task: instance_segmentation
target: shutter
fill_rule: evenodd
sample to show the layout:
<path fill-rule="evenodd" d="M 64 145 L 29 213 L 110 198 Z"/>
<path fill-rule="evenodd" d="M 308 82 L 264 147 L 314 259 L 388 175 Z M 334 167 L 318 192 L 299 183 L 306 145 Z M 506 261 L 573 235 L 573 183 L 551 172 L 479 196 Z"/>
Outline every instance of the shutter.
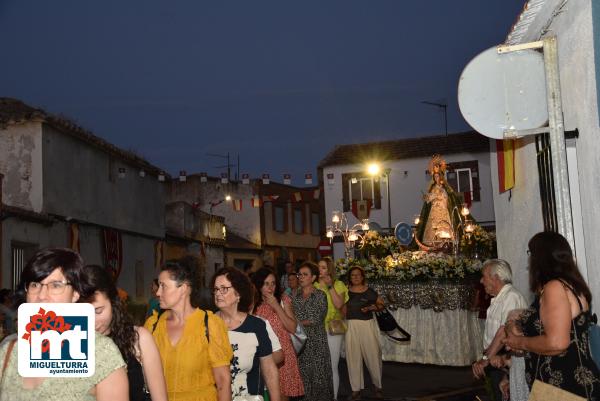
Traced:
<path fill-rule="evenodd" d="M 473 189 L 472 200 L 475 201 L 479 201 L 481 200 L 480 189 L 480 181 L 478 167 L 478 161 L 472 161 L 471 167 L 470 165 L 471 171 L 471 176 Z"/>
<path fill-rule="evenodd" d="M 373 190 L 374 194 L 373 207 L 375 209 L 381 209 L 381 178 L 379 177 L 374 177 L 373 180 Z M 389 179 L 389 176 L 386 178 Z"/>
<path fill-rule="evenodd" d="M 344 173 L 346 174 L 342 174 L 342 178 L 341 183 L 342 187 L 343 203 L 343 212 L 347 212 L 350 211 L 350 201 L 349 186 L 349 182 L 350 178 L 354 175 L 351 173 Z"/>

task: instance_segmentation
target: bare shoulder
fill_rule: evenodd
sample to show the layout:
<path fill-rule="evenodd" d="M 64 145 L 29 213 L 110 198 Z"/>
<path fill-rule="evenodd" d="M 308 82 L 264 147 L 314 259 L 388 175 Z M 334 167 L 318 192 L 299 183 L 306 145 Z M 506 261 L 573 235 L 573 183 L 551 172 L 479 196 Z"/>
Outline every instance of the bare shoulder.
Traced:
<path fill-rule="evenodd" d="M 561 281 L 557 280 L 551 280 L 545 284 L 544 289 L 543 287 L 542 297 L 546 296 L 546 297 L 555 295 L 560 292 L 560 293 L 564 293 L 565 291 L 565 287 L 563 283 Z"/>
<path fill-rule="evenodd" d="M 140 344 L 144 344 L 148 342 L 149 341 L 154 341 L 153 337 L 149 330 L 144 327 L 140 326 L 135 326 L 135 329 L 138 335 L 139 340 Z"/>

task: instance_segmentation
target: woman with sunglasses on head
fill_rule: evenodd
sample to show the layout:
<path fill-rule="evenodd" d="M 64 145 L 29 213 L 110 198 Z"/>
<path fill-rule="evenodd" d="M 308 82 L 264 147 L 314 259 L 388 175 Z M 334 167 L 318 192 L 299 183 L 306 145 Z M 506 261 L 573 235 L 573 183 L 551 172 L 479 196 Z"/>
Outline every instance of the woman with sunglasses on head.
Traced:
<path fill-rule="evenodd" d="M 600 371 L 591 357 L 588 339 L 589 327 L 593 324 L 590 310 L 592 297 L 590 290 L 578 269 L 569 242 L 561 235 L 554 232 L 542 232 L 533 236 L 528 243 L 529 263 L 529 279 L 530 289 L 535 295 L 534 301 L 515 323 L 504 326 L 507 336 L 502 342 L 512 350 L 525 351 L 526 379 L 530 389 L 536 379 L 590 400 L 600 400 Z"/>
<path fill-rule="evenodd" d="M 118 295 L 117 289 L 110 274 L 105 268 L 95 265 L 88 265 L 84 269 L 93 293 L 83 301 L 91 303 L 94 307 L 96 314 L 95 326 L 97 331 L 111 338 L 118 347 L 127 364 L 127 374 L 129 381 L 129 389 L 130 401 L 167 401 L 166 386 L 159 353 L 151 333 L 147 329 L 134 325 Z"/>
<path fill-rule="evenodd" d="M 302 381 L 299 370 L 297 357 L 290 338 L 290 333 L 294 333 L 296 328 L 297 323 L 291 303 L 291 299 L 286 294 L 280 295 L 279 280 L 277 280 L 273 271 L 266 268 L 261 268 L 253 274 L 252 281 L 257 291 L 257 296 L 254 314 L 268 321 L 271 325 L 281 344 L 284 355 L 284 359 L 283 364 L 279 366 L 279 372 L 280 388 L 283 401 L 287 401 L 289 397 L 298 397 L 304 395 L 304 390 Z M 291 274 L 288 279 L 291 279 Z"/>
<path fill-rule="evenodd" d="M 300 370 L 304 385 L 305 395 L 302 399 L 308 401 L 333 401 L 333 387 L 331 361 L 324 322 L 327 311 L 327 298 L 324 292 L 314 287 L 314 283 L 319 274 L 318 266 L 311 262 L 305 262 L 298 268 L 298 277 L 300 286 L 299 291 L 292 301 L 297 320 L 303 325 L 307 338 L 304 348 L 298 357 Z"/>
<path fill-rule="evenodd" d="M 161 309 L 166 310 L 161 314 L 156 313 L 146 321 L 145 326 L 152 333 L 160 353 L 169 401 L 231 401 L 231 380 L 229 369 L 232 353 L 227 334 L 227 330 L 222 320 L 210 312 L 197 308 L 198 288 L 197 266 L 184 259 L 168 262 L 163 266 L 159 276 L 159 288 L 157 292 Z"/>
<path fill-rule="evenodd" d="M 95 333 L 95 373 L 90 377 L 78 377 L 42 378 L 22 377 L 18 374 L 17 347 L 11 339 L 6 340 L 0 350 L 0 361 L 6 361 L 3 367 L 0 389 L 0 401 L 22 401 L 37 400 L 52 401 L 56 400 L 67 401 L 93 400 L 104 401 L 125 401 L 129 399 L 128 382 L 124 361 L 118 348 L 109 337 Z M 29 303 L 74 303 L 79 301 L 81 296 L 89 293 L 87 278 L 83 269 L 83 261 L 77 253 L 69 249 L 57 249 L 39 250 L 29 261 L 22 272 L 19 287 L 19 295 Z M 8 349 L 11 348 L 11 354 L 7 356 Z"/>
<path fill-rule="evenodd" d="M 280 401 L 280 393 L 278 369 L 272 356 L 272 345 L 268 335 L 265 321 L 258 317 L 250 315 L 254 300 L 254 288 L 247 275 L 238 269 L 231 267 L 226 267 L 218 270 L 212 278 L 211 284 L 214 294 L 214 302 L 219 310 L 217 314 L 223 319 L 228 329 L 229 340 L 233 349 L 234 357 L 231 364 L 231 370 L 232 382 L 231 389 L 234 401 L 239 397 L 255 396 L 264 394 L 264 383 L 269 391 L 270 401 Z"/>

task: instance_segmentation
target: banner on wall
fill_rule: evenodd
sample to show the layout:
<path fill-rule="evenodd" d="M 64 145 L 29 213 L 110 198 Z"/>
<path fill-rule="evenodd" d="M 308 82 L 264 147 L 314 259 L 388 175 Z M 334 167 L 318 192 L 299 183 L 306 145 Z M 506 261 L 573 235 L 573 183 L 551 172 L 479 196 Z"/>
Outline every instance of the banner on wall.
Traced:
<path fill-rule="evenodd" d="M 70 248 L 74 251 L 78 253 L 80 253 L 80 236 L 79 227 L 78 223 L 70 223 L 69 227 L 70 237 L 69 235 L 70 241 Z"/>
<path fill-rule="evenodd" d="M 103 247 L 104 265 L 106 269 L 108 269 L 116 281 L 121 273 L 122 267 L 122 242 L 121 233 L 117 230 L 105 228 L 103 231 Z"/>
<path fill-rule="evenodd" d="M 154 263 L 155 271 L 160 271 L 161 268 L 163 263 L 163 253 L 164 241 L 160 240 L 156 240 L 154 246 Z"/>

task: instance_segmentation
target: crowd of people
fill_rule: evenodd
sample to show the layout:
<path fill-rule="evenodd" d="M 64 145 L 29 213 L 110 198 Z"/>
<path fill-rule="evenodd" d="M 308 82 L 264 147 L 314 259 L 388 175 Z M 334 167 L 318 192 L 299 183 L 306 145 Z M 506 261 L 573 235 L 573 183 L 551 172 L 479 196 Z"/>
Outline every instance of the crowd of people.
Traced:
<path fill-rule="evenodd" d="M 340 354 L 345 352 L 353 400 L 360 399 L 364 384 L 363 363 L 367 367 L 377 398 L 382 399 L 382 362 L 378 327 L 373 313 L 385 308 L 381 296 L 367 285 L 365 271 L 359 266 L 350 267 L 346 280 L 338 279 L 332 259 L 324 258 L 317 263 L 304 262 L 295 267 L 289 262 L 281 274 L 269 267 L 247 272 L 231 267 L 219 269 L 209 282 L 214 310 L 202 308 L 203 291 L 198 267 L 187 258 L 165 262 L 155 283 L 156 293 L 143 327 L 135 325 L 128 313 L 111 274 L 101 266 L 85 265 L 78 253 L 68 249 L 45 249 L 35 254 L 25 267 L 16 294 L 0 290 L 2 330 L 15 330 L 15 307 L 10 301 L 37 303 L 89 303 L 94 307 L 96 318 L 96 368 L 93 376 L 86 378 L 36 378 L 19 376 L 14 334 L 7 337 L 0 346 L 1 375 L 0 384 L 0 401 L 42 399 L 120 401 L 233 401 L 284 400 L 329 401 L 338 399 Z M 591 292 L 578 270 L 569 243 L 559 233 L 543 232 L 534 236 L 528 243 L 529 286 L 536 299 L 528 308 L 524 297 L 512 284 L 512 272 L 508 263 L 499 259 L 488 260 L 483 265 L 481 283 L 492 299 L 487 315 L 484 336 L 484 354 L 472 366 L 475 377 L 488 377 L 496 400 L 525 401 L 536 388 L 536 382 L 544 382 L 590 400 L 600 400 L 599 370 L 590 354 L 588 330 L 592 323 Z M 304 335 L 304 344 L 299 349 L 291 338 L 300 330 Z"/>
<path fill-rule="evenodd" d="M 4 361 L 0 382 L 0 401 L 38 399 L 131 401 L 253 401 L 267 398 L 271 401 L 290 400 L 330 401 L 338 398 L 339 376 L 338 367 L 344 337 L 347 336 L 346 352 L 356 356 L 348 366 L 353 391 L 351 399 L 358 399 L 364 387 L 362 365 L 363 357 L 376 386 L 376 398 L 383 398 L 381 387 L 381 355 L 373 312 L 383 307 L 381 298 L 365 285 L 364 272 L 360 270 L 361 279 L 356 280 L 356 269 L 348 277 L 350 288 L 337 278 L 333 261 L 327 257 L 317 263 L 305 262 L 295 267 L 288 262 L 281 277 L 274 268 L 264 267 L 252 272 L 230 267 L 219 269 L 210 282 L 213 308 L 201 308 L 203 291 L 198 266 L 189 258 L 169 261 L 163 265 L 157 279 L 153 281 L 153 292 L 144 326 L 134 325 L 110 271 L 98 265 L 85 265 L 78 253 L 68 249 L 56 248 L 39 251 L 25 266 L 16 295 L 0 291 L 4 308 L 0 322 L 7 335 L 16 331 L 16 307 L 22 302 L 65 303 L 85 302 L 93 305 L 95 312 L 96 347 L 96 371 L 90 378 L 20 378 L 18 372 L 16 334 L 8 335 L 0 346 L 0 361 Z M 303 347 L 295 349 L 291 337 L 300 327 L 305 336 Z"/>

